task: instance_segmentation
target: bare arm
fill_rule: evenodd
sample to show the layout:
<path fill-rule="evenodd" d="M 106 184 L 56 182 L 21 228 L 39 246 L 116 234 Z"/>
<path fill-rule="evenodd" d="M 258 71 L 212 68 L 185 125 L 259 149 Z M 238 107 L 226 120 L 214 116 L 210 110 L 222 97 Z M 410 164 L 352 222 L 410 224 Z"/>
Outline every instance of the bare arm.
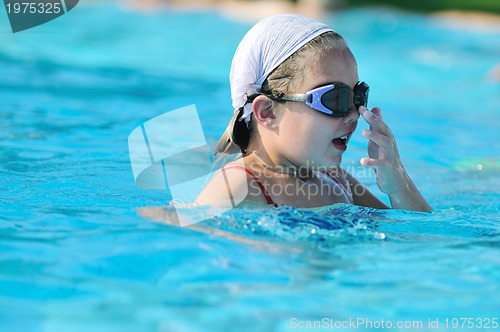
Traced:
<path fill-rule="evenodd" d="M 381 191 L 387 194 L 389 197 L 393 208 L 425 212 L 433 210 L 420 193 L 413 182 L 408 175 L 402 164 L 395 139 L 390 129 L 382 119 L 382 113 L 380 109 L 376 107 L 371 112 L 362 105 L 358 111 L 370 125 L 370 130 L 363 130 L 362 135 L 370 140 L 368 150 L 369 158 L 361 158 L 361 164 L 375 169 L 377 176 L 377 183 Z"/>
<path fill-rule="evenodd" d="M 364 186 L 360 181 L 346 171 L 344 171 L 344 175 L 349 184 L 353 196 L 354 204 L 356 205 L 375 208 L 380 209 L 387 209 L 391 208 L 384 203 Z"/>

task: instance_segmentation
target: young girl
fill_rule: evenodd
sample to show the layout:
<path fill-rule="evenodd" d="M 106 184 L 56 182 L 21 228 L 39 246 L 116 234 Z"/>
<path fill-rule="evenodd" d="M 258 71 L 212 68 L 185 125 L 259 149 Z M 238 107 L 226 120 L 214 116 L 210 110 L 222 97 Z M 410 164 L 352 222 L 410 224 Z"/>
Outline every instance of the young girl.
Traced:
<path fill-rule="evenodd" d="M 361 158 L 361 165 L 374 168 L 380 190 L 388 195 L 393 208 L 420 211 L 431 211 L 430 207 L 421 195 L 407 174 L 401 162 L 395 140 L 390 129 L 382 118 L 382 113 L 379 108 L 367 109 L 368 85 L 359 81 L 356 61 L 344 39 L 326 25 L 302 16 L 288 14 L 269 17 L 256 24 L 245 36 L 239 45 L 233 60 L 230 76 L 232 99 L 235 113 L 214 152 L 224 155 L 241 152 L 243 156 L 224 166 L 212 179 L 195 201 L 201 205 L 225 206 L 228 195 L 234 205 L 263 205 L 305 207 L 315 207 L 339 203 L 347 203 L 376 208 L 389 208 L 349 173 L 339 166 L 343 156 L 361 115 L 370 126 L 370 130 L 363 130 L 362 135 L 368 139 L 368 158 Z"/>

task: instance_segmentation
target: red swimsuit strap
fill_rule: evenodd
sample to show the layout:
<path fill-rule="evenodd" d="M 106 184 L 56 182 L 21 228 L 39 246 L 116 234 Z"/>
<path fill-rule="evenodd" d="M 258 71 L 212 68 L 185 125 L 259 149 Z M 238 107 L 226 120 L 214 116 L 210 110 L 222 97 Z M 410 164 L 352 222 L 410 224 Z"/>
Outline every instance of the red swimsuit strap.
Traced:
<path fill-rule="evenodd" d="M 262 192 L 265 197 L 267 204 L 272 205 L 278 208 L 278 204 L 273 201 L 269 194 L 266 190 L 264 186 L 261 182 L 256 175 L 255 175 L 249 170 L 242 166 L 238 165 L 232 165 L 230 166 L 222 168 L 224 169 L 224 170 L 233 168 L 243 170 L 255 180 L 259 186 Z"/>

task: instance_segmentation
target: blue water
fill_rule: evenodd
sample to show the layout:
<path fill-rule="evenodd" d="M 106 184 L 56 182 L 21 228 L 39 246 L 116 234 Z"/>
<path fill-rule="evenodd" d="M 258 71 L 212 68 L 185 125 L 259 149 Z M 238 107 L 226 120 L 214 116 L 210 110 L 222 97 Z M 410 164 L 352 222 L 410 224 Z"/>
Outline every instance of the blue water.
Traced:
<path fill-rule="evenodd" d="M 115 6 L 78 6 L 72 12 L 46 25 L 12 35 L 4 10 L 0 10 L 0 311 L 1 331 L 289 331 L 299 324 L 325 318 L 340 321 L 362 318 L 375 322 L 420 321 L 426 331 L 430 320 L 439 319 L 439 331 L 446 331 L 445 318 L 449 318 L 449 330 L 479 330 L 477 319 L 500 319 L 499 130 L 500 84 L 489 79 L 487 74 L 500 60 L 500 33 L 454 29 L 428 17 L 383 10 L 353 10 L 327 16 L 324 20 L 346 37 L 359 63 L 360 78 L 371 85 L 371 106 L 380 105 L 395 135 L 406 169 L 435 210 L 432 214 L 378 210 L 342 205 L 306 210 L 287 208 L 257 210 L 239 209 L 187 229 L 139 217 L 138 207 L 168 205 L 169 192 L 140 189 L 134 182 L 129 159 L 127 137 L 138 126 L 157 115 L 191 104 L 196 104 L 209 145 L 214 145 L 231 115 L 228 74 L 233 51 L 250 25 L 221 17 L 216 12 L 182 13 L 138 13 Z M 357 165 L 366 154 L 366 142 L 357 130 L 343 164 L 387 202 L 386 198 L 377 190 L 374 177 Z M 451 329 L 452 318 L 475 318 L 474 328 Z M 371 330 L 363 324 L 352 330 Z"/>

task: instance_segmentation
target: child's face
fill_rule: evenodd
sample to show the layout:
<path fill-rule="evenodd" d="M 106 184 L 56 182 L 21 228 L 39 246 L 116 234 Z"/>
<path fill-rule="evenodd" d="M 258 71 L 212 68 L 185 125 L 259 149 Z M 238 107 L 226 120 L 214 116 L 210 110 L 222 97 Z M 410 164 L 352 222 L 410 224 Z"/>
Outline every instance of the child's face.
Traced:
<path fill-rule="evenodd" d="M 279 127 L 278 144 L 282 156 L 289 162 L 296 166 L 323 167 L 332 167 L 339 166 L 343 153 L 347 146 L 337 138 L 347 135 L 351 136 L 357 125 L 359 114 L 354 105 L 347 115 L 341 118 L 331 117 L 311 108 L 304 103 L 298 102 L 287 102 L 279 106 L 284 107 Z M 357 64 L 350 50 L 345 50 L 341 53 L 337 51 L 331 50 L 321 54 L 312 64 L 294 93 L 304 93 L 314 88 L 336 82 L 341 82 L 348 85 L 352 88 L 357 84 L 358 80 Z M 314 59 L 312 54 L 305 54 L 305 59 Z"/>

